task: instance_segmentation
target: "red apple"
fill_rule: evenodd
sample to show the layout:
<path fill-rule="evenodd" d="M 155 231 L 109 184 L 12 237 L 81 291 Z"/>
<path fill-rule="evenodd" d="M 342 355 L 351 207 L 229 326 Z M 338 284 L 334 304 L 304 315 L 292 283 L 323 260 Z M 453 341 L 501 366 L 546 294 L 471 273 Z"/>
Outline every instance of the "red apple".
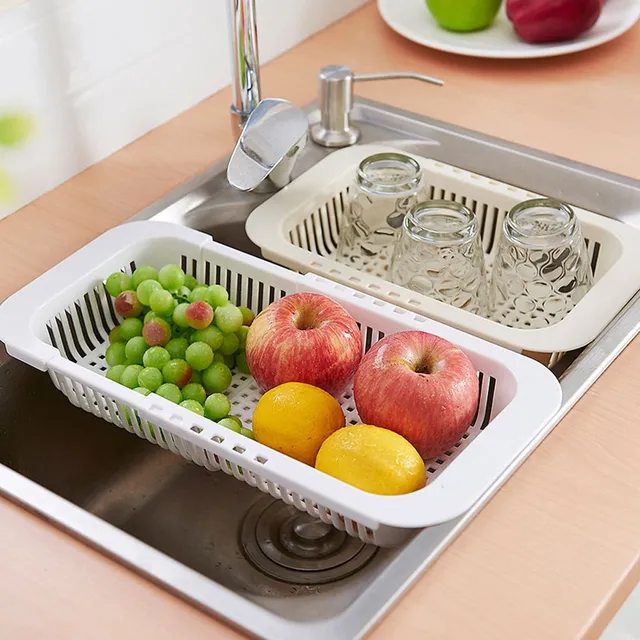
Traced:
<path fill-rule="evenodd" d="M 385 337 L 374 345 L 363 358 L 354 379 L 354 400 L 362 422 L 391 430 L 405 437 L 417 450 L 425 460 L 444 453 L 458 442 L 472 422 L 478 404 L 479 388 L 476 370 L 467 356 L 455 345 L 435 335 L 419 331 L 406 331 Z"/>
<path fill-rule="evenodd" d="M 136 292 L 132 290 L 121 292 L 116 298 L 114 304 L 115 311 L 121 316 L 126 318 L 139 316 L 142 312 L 143 306 L 138 299 Z"/>
<path fill-rule="evenodd" d="M 265 391 L 287 382 L 302 382 L 321 388 L 335 396 L 343 392 L 352 379 L 362 357 L 362 340 L 357 323 L 343 307 L 325 295 L 313 293 L 297 293 L 285 297 L 273 303 L 258 315 L 249 328 L 246 339 L 246 359 L 256 383 Z"/>
<path fill-rule="evenodd" d="M 602 10 L 603 0 L 507 0 L 507 15 L 514 25 L 514 29 L 519 37 L 530 43 L 540 43 L 572 40 L 588 30 L 596 23 Z"/>

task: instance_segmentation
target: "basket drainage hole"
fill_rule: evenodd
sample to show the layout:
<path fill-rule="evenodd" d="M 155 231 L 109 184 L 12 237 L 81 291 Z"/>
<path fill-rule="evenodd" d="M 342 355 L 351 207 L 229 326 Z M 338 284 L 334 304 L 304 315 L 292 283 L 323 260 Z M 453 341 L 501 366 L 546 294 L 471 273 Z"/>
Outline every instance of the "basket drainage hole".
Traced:
<path fill-rule="evenodd" d="M 194 425 L 195 426 L 192 426 L 190 430 L 198 434 L 202 432 L 203 430 L 202 428 Z"/>
<path fill-rule="evenodd" d="M 246 450 L 246 449 L 240 446 L 236 446 L 232 448 L 234 451 L 240 454 L 244 454 Z"/>
<path fill-rule="evenodd" d="M 391 297 L 398 298 L 401 296 L 396 292 L 389 292 L 389 296 Z"/>
<path fill-rule="evenodd" d="M 267 459 L 261 456 L 257 456 L 255 459 L 255 461 L 261 464 L 265 464 L 267 461 Z"/>
<path fill-rule="evenodd" d="M 221 437 L 216 435 L 211 438 L 211 440 L 219 444 L 223 443 L 224 442 L 224 438 Z"/>
<path fill-rule="evenodd" d="M 375 300 L 374 301 L 374 305 L 379 306 L 383 306 L 386 304 L 382 301 L 377 299 Z"/>

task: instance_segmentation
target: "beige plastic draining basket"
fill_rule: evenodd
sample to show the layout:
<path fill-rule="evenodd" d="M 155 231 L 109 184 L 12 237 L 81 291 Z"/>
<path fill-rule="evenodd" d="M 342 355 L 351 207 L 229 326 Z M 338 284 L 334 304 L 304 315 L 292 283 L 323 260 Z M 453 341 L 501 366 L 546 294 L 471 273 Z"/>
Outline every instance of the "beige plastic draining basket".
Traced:
<path fill-rule="evenodd" d="M 423 315 L 433 318 L 535 358 L 551 367 L 562 353 L 585 346 L 598 335 L 640 287 L 640 231 L 606 217 L 575 207 L 587 243 L 595 285 L 567 316 L 557 324 L 535 329 L 511 328 L 393 284 L 386 280 L 386 265 L 382 259 L 369 274 L 337 262 L 332 258 L 337 247 L 342 215 L 348 200 L 348 190 L 360 162 L 371 154 L 396 150 L 378 145 L 364 145 L 334 152 L 256 209 L 247 220 L 247 232 L 252 241 L 260 247 L 265 258 L 299 271 L 315 273 Z M 515 204 L 539 195 L 430 159 L 413 155 L 423 168 L 428 197 L 458 201 L 474 210 L 479 220 L 487 264 L 491 266 L 505 215 Z"/>

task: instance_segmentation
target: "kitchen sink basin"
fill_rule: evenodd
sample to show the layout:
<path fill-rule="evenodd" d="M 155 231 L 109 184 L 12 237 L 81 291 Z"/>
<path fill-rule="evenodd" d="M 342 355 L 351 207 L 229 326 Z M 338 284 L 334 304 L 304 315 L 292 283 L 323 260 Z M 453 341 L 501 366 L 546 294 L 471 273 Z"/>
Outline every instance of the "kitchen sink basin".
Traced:
<path fill-rule="evenodd" d="M 52 385 L 47 375 L 9 358 L 0 345 L 0 492 L 208 611 L 257 636 L 280 640 L 292 638 L 349 640 L 363 636 L 409 586 L 431 564 L 539 442 L 533 442 L 521 458 L 467 514 L 453 521 L 426 529 L 396 549 L 376 549 L 340 533 L 228 476 L 205 470 L 74 407 Z M 636 181 L 366 101 L 357 102 L 353 114 L 363 130 L 362 143 L 380 142 L 423 155 L 566 201 L 632 225 L 640 225 L 640 184 Z M 210 234 L 219 242 L 258 256 L 260 252 L 243 231 L 248 215 L 271 194 L 240 193 L 226 184 L 224 162 L 135 216 L 178 223 Z M 578 353 L 567 354 L 554 369 L 563 389 L 563 406 L 544 433 L 548 433 L 640 329 L 640 297 L 637 293 L 596 341 Z M 296 168 L 298 174 L 319 161 L 331 151 L 309 143 Z M 310 122 L 318 119 L 315 108 L 308 109 Z"/>

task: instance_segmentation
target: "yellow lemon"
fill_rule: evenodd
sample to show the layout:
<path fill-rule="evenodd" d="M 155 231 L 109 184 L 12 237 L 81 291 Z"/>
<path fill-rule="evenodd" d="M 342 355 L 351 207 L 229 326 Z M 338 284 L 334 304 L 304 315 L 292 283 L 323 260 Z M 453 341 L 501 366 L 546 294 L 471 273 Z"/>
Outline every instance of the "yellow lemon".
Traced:
<path fill-rule="evenodd" d="M 320 447 L 326 438 L 345 425 L 345 417 L 337 400 L 327 392 L 314 386 L 303 383 L 290 382 L 278 386 L 265 393 L 257 404 L 253 416 L 253 434 L 257 441 L 309 465 L 313 465 Z"/>
<path fill-rule="evenodd" d="M 405 438 L 394 432 L 373 425 L 359 424 L 342 429 L 327 438 L 320 448 L 316 460 L 316 469 L 370 493 L 385 495 L 398 495 L 412 492 L 426 486 L 426 474 L 424 462 L 416 450 Z"/>

